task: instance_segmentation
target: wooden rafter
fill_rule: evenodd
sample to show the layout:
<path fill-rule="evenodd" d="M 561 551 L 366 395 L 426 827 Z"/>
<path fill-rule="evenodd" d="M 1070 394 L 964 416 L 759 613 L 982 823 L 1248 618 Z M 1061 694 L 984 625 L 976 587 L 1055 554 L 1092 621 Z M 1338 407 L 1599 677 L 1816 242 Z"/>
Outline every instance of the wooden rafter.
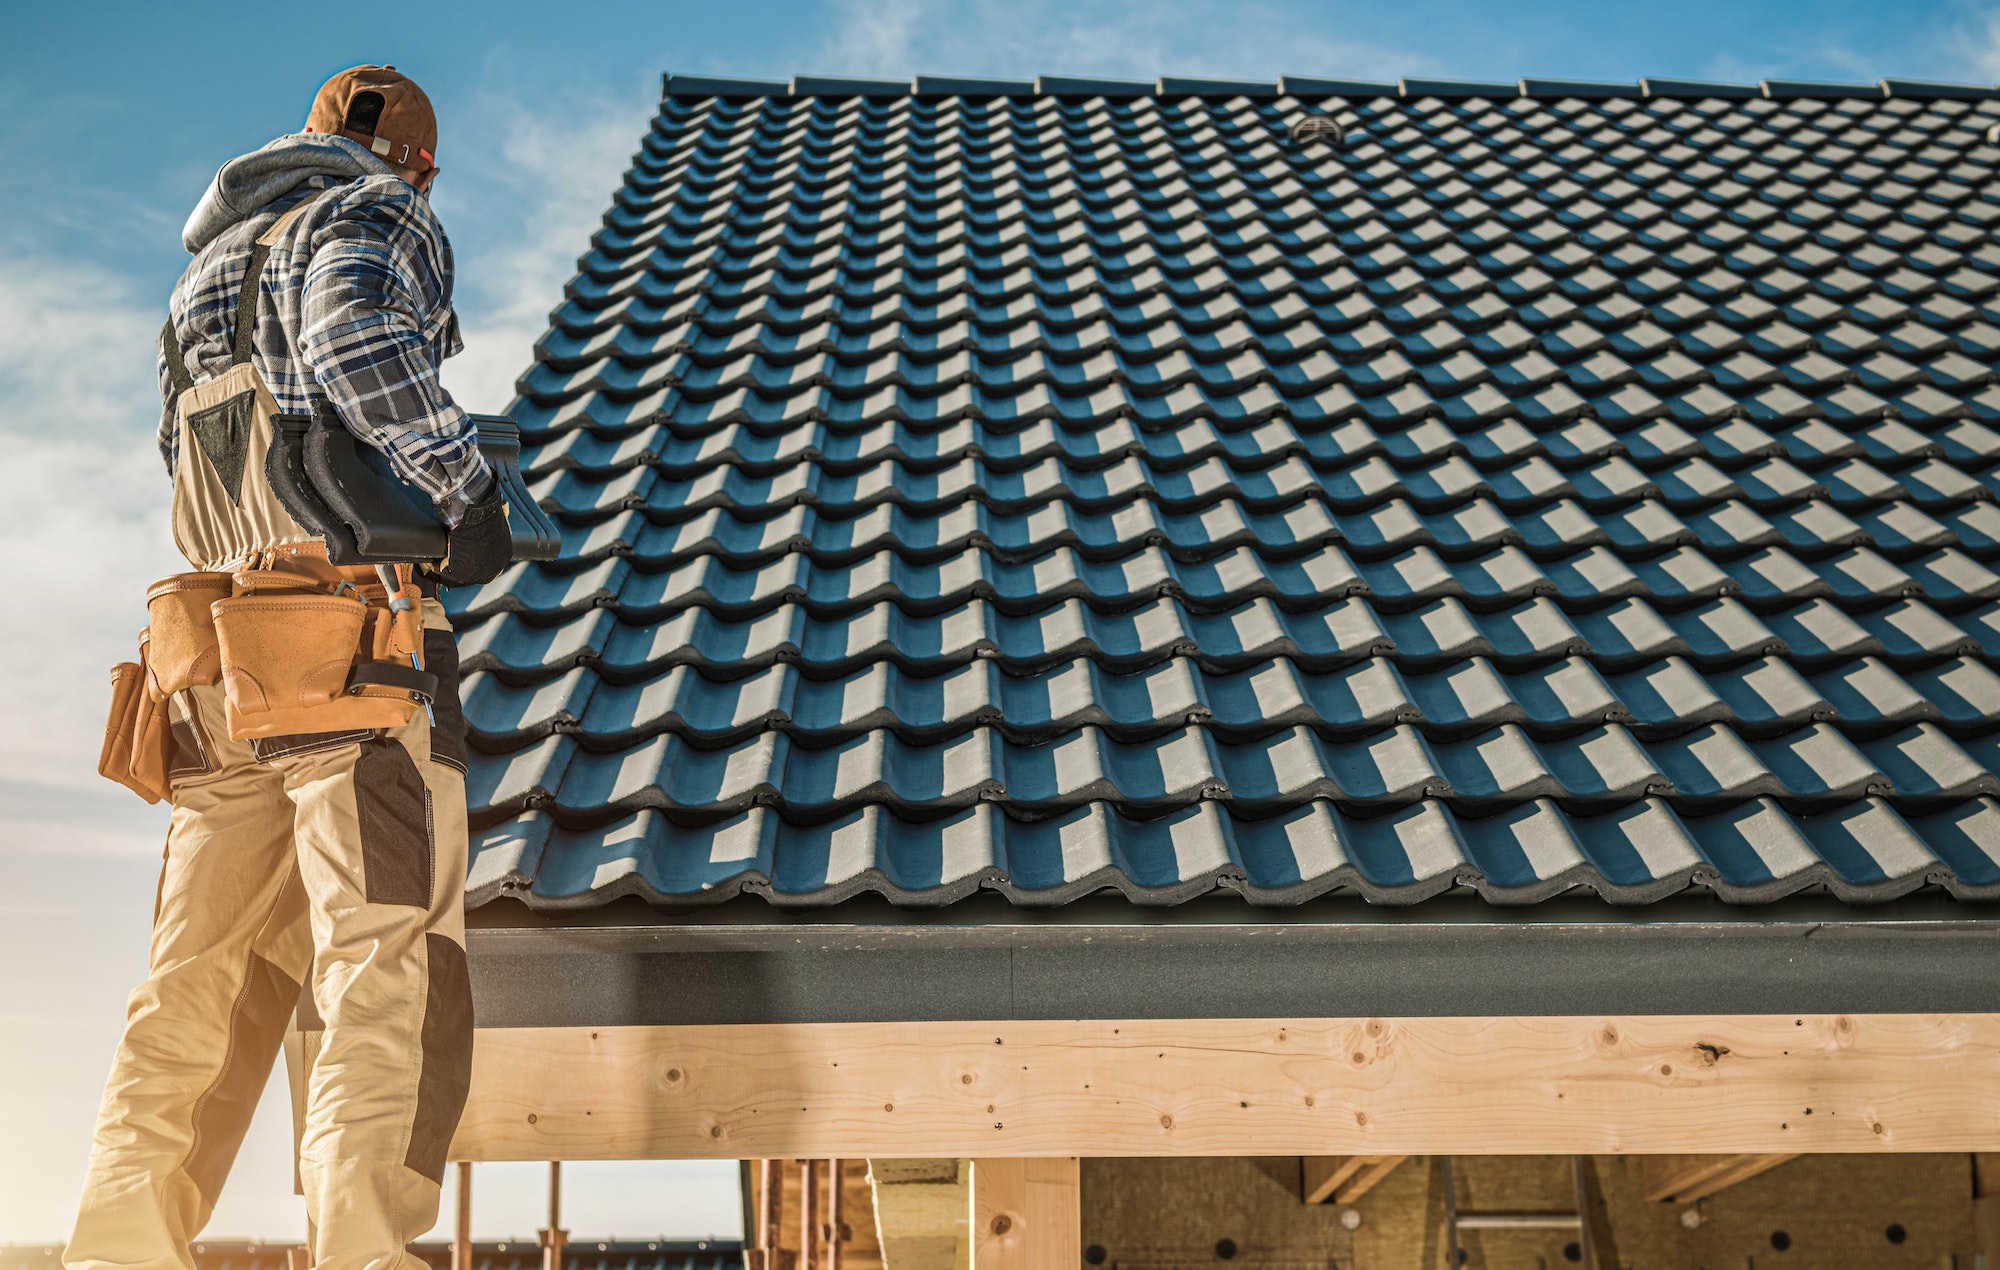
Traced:
<path fill-rule="evenodd" d="M 1643 1162 L 1644 1198 L 1653 1201 L 1691 1202 L 1707 1197 L 1796 1158 L 1798 1153 L 1780 1154 L 1659 1155 L 1646 1157 Z"/>
<path fill-rule="evenodd" d="M 1351 1203 L 1360 1198 L 1410 1157 L 1406 1155 L 1358 1156 L 1302 1156 L 1302 1198 L 1306 1204 Z"/>

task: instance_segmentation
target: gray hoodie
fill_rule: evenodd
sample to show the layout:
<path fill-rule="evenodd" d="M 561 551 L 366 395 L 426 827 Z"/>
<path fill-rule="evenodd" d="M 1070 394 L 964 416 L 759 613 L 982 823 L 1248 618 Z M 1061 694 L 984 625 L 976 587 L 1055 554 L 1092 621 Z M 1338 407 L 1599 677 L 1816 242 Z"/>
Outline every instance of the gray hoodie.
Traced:
<path fill-rule="evenodd" d="M 187 221 L 183 231 L 183 244 L 190 253 L 196 253 L 231 225 L 251 215 L 312 177 L 327 176 L 345 180 L 363 176 L 392 174 L 392 168 L 361 145 L 344 137 L 328 134 L 306 133 L 282 136 L 256 151 L 231 160 L 221 167 Z"/>

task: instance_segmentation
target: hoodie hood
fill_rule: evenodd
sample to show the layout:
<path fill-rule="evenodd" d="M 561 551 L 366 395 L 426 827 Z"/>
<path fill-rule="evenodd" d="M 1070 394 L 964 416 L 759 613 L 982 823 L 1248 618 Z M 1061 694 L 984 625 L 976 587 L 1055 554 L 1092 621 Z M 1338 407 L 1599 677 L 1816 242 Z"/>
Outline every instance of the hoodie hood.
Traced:
<path fill-rule="evenodd" d="M 197 252 L 223 232 L 313 177 L 330 177 L 338 181 L 373 175 L 392 175 L 392 168 L 360 144 L 332 134 L 304 133 L 280 137 L 256 151 L 231 160 L 221 167 L 187 221 L 183 231 L 183 244 L 190 253 Z"/>

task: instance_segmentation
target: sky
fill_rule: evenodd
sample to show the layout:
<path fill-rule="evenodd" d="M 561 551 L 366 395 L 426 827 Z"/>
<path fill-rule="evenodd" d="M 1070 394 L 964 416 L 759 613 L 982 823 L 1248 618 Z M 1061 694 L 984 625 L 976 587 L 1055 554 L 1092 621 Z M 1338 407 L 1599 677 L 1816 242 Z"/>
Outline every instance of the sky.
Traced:
<path fill-rule="evenodd" d="M 469 348 L 445 368 L 445 384 L 469 409 L 501 411 L 648 124 L 665 71 L 781 79 L 803 73 L 902 78 L 921 73 L 1030 79 L 1039 74 L 1156 76 L 1636 80 L 1642 76 L 1715 80 L 1912 78 L 1993 84 L 2000 76 L 2000 3 L 1898 2 L 1396 0 L 1392 3 L 1312 3 L 1305 0 L 877 0 L 609 3 L 506 0 L 378 6 L 0 0 L 0 470 L 0 810 L 0 1242 L 61 1242 L 74 1215 L 96 1103 L 130 989 L 141 977 L 166 814 L 94 775 L 110 664 L 130 657 L 148 580 L 183 569 L 165 529 L 169 488 L 151 442 L 159 411 L 151 350 L 169 288 L 186 263 L 178 229 L 219 163 L 300 126 L 316 85 L 354 63 L 393 63 L 427 87 L 441 119 L 436 206 L 458 252 L 458 309 Z M 565 1178 L 566 1225 L 578 1235 L 734 1236 L 739 1225 L 733 1166 L 683 1162 L 573 1166 Z M 304 1208 L 290 1193 L 290 1116 L 273 1083 L 207 1234 L 297 1241 Z M 480 1165 L 472 1217 L 476 1238 L 524 1237 L 539 1224 L 539 1166 Z"/>

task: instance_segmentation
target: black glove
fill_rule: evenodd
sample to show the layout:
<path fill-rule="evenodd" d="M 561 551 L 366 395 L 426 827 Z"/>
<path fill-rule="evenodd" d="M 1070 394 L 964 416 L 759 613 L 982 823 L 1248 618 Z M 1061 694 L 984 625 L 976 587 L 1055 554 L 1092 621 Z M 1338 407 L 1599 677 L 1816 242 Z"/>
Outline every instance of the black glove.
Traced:
<path fill-rule="evenodd" d="M 443 586 L 460 586 L 484 583 L 495 577 L 511 562 L 512 540 L 505 501 L 496 479 L 487 495 L 470 506 L 459 523 L 449 531 L 446 556 L 435 571 Z"/>

